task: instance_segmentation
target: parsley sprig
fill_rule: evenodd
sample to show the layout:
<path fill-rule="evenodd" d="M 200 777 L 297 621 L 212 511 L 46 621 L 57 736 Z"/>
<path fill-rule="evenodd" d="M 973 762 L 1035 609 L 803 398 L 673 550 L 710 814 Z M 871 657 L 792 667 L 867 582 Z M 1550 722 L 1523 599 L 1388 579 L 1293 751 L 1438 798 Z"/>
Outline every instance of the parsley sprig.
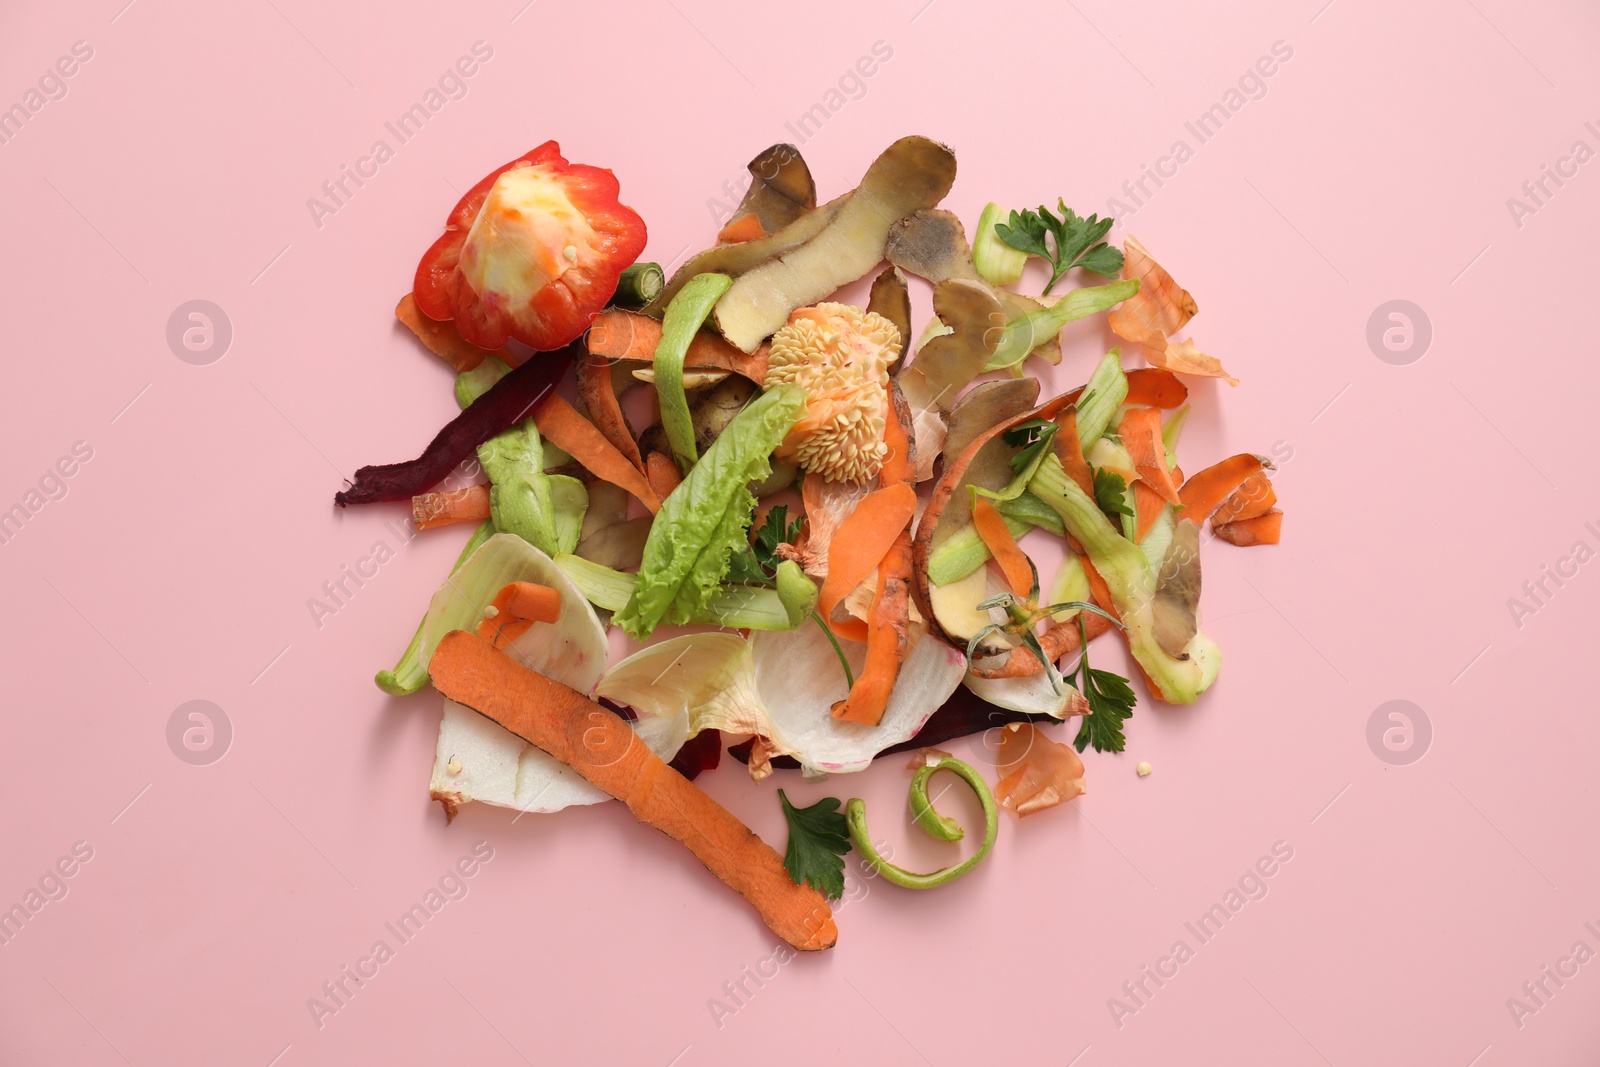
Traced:
<path fill-rule="evenodd" d="M 1018 424 L 1001 434 L 1005 443 L 1021 450 L 1011 457 L 1010 464 L 1014 475 L 1019 475 L 1033 465 L 1043 451 L 1047 450 L 1059 429 L 1055 422 L 1043 419 L 1031 419 Z"/>
<path fill-rule="evenodd" d="M 1122 752 L 1125 746 L 1123 724 L 1130 716 L 1138 700 L 1127 679 L 1115 673 L 1091 668 L 1088 657 L 1088 641 L 1081 613 L 1077 620 L 1080 632 L 1082 653 L 1077 674 L 1078 687 L 1089 704 L 1089 714 L 1085 715 L 1073 744 L 1080 753 L 1090 745 L 1098 752 Z"/>
<path fill-rule="evenodd" d="M 785 870 L 796 885 L 808 884 L 831 900 L 838 900 L 843 892 L 843 858 L 852 848 L 846 818 L 839 812 L 840 800 L 826 796 L 809 807 L 797 808 L 789 802 L 783 790 L 779 789 L 778 794 L 789 832 L 784 861 Z"/>
<path fill-rule="evenodd" d="M 1022 252 L 1042 258 L 1051 264 L 1051 278 L 1042 291 L 1047 295 L 1055 283 L 1072 268 L 1081 267 L 1107 277 L 1115 277 L 1124 265 L 1123 252 L 1102 240 L 1115 221 L 1109 217 L 1101 219 L 1095 214 L 1081 218 L 1058 197 L 1059 218 L 1043 204 L 1037 210 L 1011 211 L 1008 223 L 996 224 L 994 232 L 1003 243 Z"/>

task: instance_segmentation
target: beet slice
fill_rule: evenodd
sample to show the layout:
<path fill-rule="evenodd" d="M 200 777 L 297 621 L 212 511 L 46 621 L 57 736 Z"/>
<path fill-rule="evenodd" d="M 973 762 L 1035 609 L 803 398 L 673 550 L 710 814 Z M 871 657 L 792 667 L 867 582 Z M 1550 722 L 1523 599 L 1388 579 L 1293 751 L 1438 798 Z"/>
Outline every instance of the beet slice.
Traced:
<path fill-rule="evenodd" d="M 711 728 L 703 730 L 686 742 L 668 765 L 692 782 L 701 772 L 714 770 L 720 763 L 722 741 L 720 729 Z"/>
<path fill-rule="evenodd" d="M 406 500 L 432 489 L 484 442 L 523 421 L 562 378 L 574 359 L 583 353 L 582 339 L 561 349 L 535 355 L 495 383 L 487 392 L 438 432 L 419 458 L 403 463 L 362 467 L 357 471 L 353 485 L 335 495 L 336 506 Z"/>
<path fill-rule="evenodd" d="M 962 684 L 929 719 L 915 737 L 884 749 L 876 758 L 933 746 L 1013 722 L 1061 722 L 1048 714 L 1018 712 L 1002 708 L 985 701 Z M 741 762 L 748 763 L 754 738 L 728 748 L 729 754 Z M 798 769 L 799 763 L 790 756 L 772 757 L 771 764 L 776 769 Z"/>

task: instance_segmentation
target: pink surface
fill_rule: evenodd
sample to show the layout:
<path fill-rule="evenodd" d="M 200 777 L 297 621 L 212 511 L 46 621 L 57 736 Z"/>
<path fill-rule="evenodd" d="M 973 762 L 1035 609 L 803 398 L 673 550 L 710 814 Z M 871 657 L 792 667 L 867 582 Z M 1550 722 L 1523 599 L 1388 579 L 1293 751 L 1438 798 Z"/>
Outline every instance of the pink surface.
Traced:
<path fill-rule="evenodd" d="M 1593 466 L 1592 243 L 1600 217 L 1594 9 L 1572 2 L 1162 4 L 822 3 L 780 19 L 725 0 L 589 4 L 347 5 L 104 0 L 0 13 L 0 105 L 10 106 L 82 40 L 93 53 L 0 149 L 8 387 L 0 429 L 0 509 L 22 502 L 60 457 L 93 452 L 0 550 L 7 683 L 0 906 L 53 895 L 0 949 L 0 1062 L 7 1064 L 694 1063 L 962 1063 L 1583 1064 L 1600 1049 L 1600 927 L 1591 641 L 1600 583 L 1585 563 L 1600 544 Z M 712 239 L 708 200 L 815 103 L 840 105 L 802 146 L 825 196 L 849 186 L 883 144 L 911 131 L 948 141 L 961 161 L 950 205 L 971 225 L 985 200 L 1104 207 L 1184 139 L 1193 153 L 1126 221 L 1200 300 L 1194 336 L 1245 382 L 1237 391 L 1200 382 L 1183 452 L 1191 465 L 1240 450 L 1279 452 L 1285 544 L 1207 552 L 1204 615 L 1226 655 L 1221 681 L 1194 709 L 1138 708 L 1125 755 L 1088 757 L 1089 794 L 1068 808 L 1005 824 L 992 862 L 953 887 L 923 896 L 854 880 L 837 950 L 751 982 L 775 938 L 683 851 L 611 805 L 541 818 L 471 807 L 449 828 L 426 794 L 438 700 L 385 698 L 369 681 L 404 645 L 464 531 L 397 539 L 400 507 L 334 512 L 329 497 L 357 465 L 409 457 L 453 411 L 448 375 L 395 328 L 390 312 L 460 189 L 537 142 L 556 137 L 573 160 L 611 166 L 650 227 L 649 257 L 669 263 Z M 901 856 L 944 862 L 904 824 L 902 759 L 833 785 L 749 781 L 727 764 L 705 786 L 771 842 L 784 839 L 775 793 L 864 795 Z M 173 309 L 196 298 L 221 306 L 234 332 L 224 359 L 201 367 L 175 359 L 165 335 Z M 168 749 L 168 717 L 191 699 L 221 706 L 234 732 L 225 759 L 197 767 Z M 1382 362 L 1366 341 L 1373 309 L 1400 298 L 1424 308 L 1434 339 L 1420 362 Z M 1425 759 L 1390 765 L 1366 740 L 1375 708 L 1411 700 L 1432 723 Z M 494 53 L 407 144 L 384 130 L 480 40 Z M 493 856 L 407 944 L 385 930 L 480 843 Z M 381 540 L 395 553 L 338 613 L 315 623 L 306 602 Z M 314 221 L 306 201 L 383 138 L 395 153 L 337 212 Z M 1273 49 L 1292 52 L 1206 143 L 1187 128 Z M 395 955 L 319 1025 L 307 1003 L 384 939 Z M 1256 894 L 1205 944 L 1186 927 L 1240 885 Z M 1103 337 L 1080 331 L 1053 386 L 1077 384 Z M 1144 973 L 1183 940 L 1193 953 L 1159 988 Z M 859 83 L 844 77 L 878 42 L 893 55 Z M 1527 599 L 1546 565 L 1577 573 Z M 1528 199 L 1544 164 L 1568 176 Z M 1271 878 L 1240 880 L 1276 847 Z"/>

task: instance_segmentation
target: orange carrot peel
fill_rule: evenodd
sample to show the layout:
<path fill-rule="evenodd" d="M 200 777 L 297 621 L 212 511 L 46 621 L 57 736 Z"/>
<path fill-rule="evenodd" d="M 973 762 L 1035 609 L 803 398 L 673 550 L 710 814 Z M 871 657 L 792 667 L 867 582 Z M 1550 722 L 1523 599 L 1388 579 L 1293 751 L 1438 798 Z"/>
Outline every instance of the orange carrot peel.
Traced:
<path fill-rule="evenodd" d="M 902 530 L 878 566 L 877 590 L 871 606 L 867 637 L 867 656 L 863 669 L 854 682 L 846 699 L 833 704 L 832 715 L 839 720 L 874 725 L 880 722 L 909 647 L 910 603 L 911 536 L 908 530 Z"/>
<path fill-rule="evenodd" d="M 776 934 L 799 951 L 828 949 L 837 941 L 837 928 L 827 901 L 816 889 L 791 881 L 780 855 L 719 804 L 656 756 L 621 718 L 577 691 L 524 667 L 473 634 L 457 630 L 441 640 L 429 666 L 433 683 L 446 697 L 476 711 L 577 771 L 583 778 L 624 803 L 641 822 L 684 844 L 707 868 L 746 898 Z"/>
<path fill-rule="evenodd" d="M 1181 516 L 1200 525 L 1251 477 L 1270 467 L 1270 463 L 1262 457 L 1250 454 L 1238 454 L 1221 461 L 1193 475 L 1184 482 L 1179 492 L 1180 502 L 1185 509 Z"/>
<path fill-rule="evenodd" d="M 819 595 L 818 610 L 835 635 L 864 642 L 868 636 L 867 624 L 857 619 L 834 620 L 832 612 L 858 585 L 873 573 L 913 517 L 917 502 L 916 491 L 904 482 L 876 489 L 841 523 L 830 543 L 828 573 Z"/>
<path fill-rule="evenodd" d="M 1279 543 L 1281 534 L 1282 512 L 1276 508 L 1272 508 L 1262 514 L 1251 518 L 1214 525 L 1213 529 L 1217 536 L 1230 543 L 1242 547 Z"/>
<path fill-rule="evenodd" d="M 983 542 L 999 565 L 1015 597 L 1021 600 L 1031 600 L 1035 595 L 1037 583 L 1033 566 L 1016 541 L 998 510 L 985 497 L 975 496 L 972 512 L 973 524 Z"/>
<path fill-rule="evenodd" d="M 471 371 L 490 356 L 498 356 L 514 367 L 519 362 L 511 357 L 505 350 L 490 350 L 477 347 L 461 338 L 453 321 L 438 321 L 428 317 L 419 310 L 411 293 L 407 293 L 400 301 L 395 310 L 396 318 L 409 328 L 429 351 L 443 359 L 459 372 Z"/>
<path fill-rule="evenodd" d="M 541 434 L 554 445 L 566 452 L 595 476 L 620 487 L 636 497 L 653 513 L 659 511 L 662 502 L 642 472 L 591 422 L 559 395 L 551 394 L 535 409 L 534 421 Z"/>
<path fill-rule="evenodd" d="M 645 469 L 638 445 L 624 417 L 614 383 L 610 365 L 607 361 L 590 355 L 575 361 L 575 373 L 579 396 L 591 420 L 610 443 L 642 473 Z"/>
<path fill-rule="evenodd" d="M 536 622 L 555 623 L 560 617 L 561 600 L 559 591 L 552 587 L 523 581 L 506 584 L 498 593 L 477 629 L 477 635 L 489 641 L 494 648 L 502 648 L 519 638 Z"/>
<path fill-rule="evenodd" d="M 423 493 L 412 498 L 413 521 L 418 529 L 428 529 L 457 522 L 482 522 L 490 517 L 490 488 L 486 483 L 458 490 Z"/>

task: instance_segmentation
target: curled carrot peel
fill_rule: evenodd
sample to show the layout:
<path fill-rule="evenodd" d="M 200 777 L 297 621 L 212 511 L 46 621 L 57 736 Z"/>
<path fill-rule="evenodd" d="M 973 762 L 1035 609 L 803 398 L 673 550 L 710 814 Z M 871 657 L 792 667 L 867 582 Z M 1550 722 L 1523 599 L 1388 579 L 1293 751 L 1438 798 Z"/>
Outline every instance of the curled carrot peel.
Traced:
<path fill-rule="evenodd" d="M 1276 493 L 1264 470 L 1251 476 L 1212 514 L 1211 521 L 1214 526 L 1255 518 L 1268 512 L 1277 502 Z"/>
<path fill-rule="evenodd" d="M 423 493 L 412 498 L 413 520 L 418 529 L 428 529 L 462 521 L 481 522 L 490 517 L 490 503 L 489 486 L 484 484 L 453 491 Z"/>
<path fill-rule="evenodd" d="M 848 697 L 832 706 L 832 716 L 838 720 L 874 725 L 880 722 L 909 647 L 911 538 L 908 530 L 903 529 L 879 564 L 877 591 L 870 610 L 867 637 L 867 656 L 862 673 L 853 681 Z"/>
<path fill-rule="evenodd" d="M 865 801 L 853 797 L 846 805 L 845 817 L 853 845 L 862 858 L 862 862 L 894 884 L 911 889 L 928 889 L 944 885 L 962 876 L 980 864 L 991 851 L 998 832 L 998 810 L 992 793 L 980 774 L 963 761 L 946 757 L 931 765 L 919 769 L 913 783 L 910 800 L 913 816 L 918 825 L 943 840 L 953 840 L 961 835 L 958 827 L 955 837 L 949 836 L 948 820 L 936 822 L 944 832 L 930 830 L 926 813 L 933 813 L 926 792 L 927 778 L 937 770 L 953 772 L 971 787 L 979 799 L 985 817 L 985 836 L 978 851 L 961 863 L 926 874 L 913 873 L 897 866 L 882 857 L 872 842 L 866 823 Z M 919 791 L 922 811 L 918 809 Z"/>
<path fill-rule="evenodd" d="M 1092 472 L 1086 460 L 1077 426 L 1077 409 L 1071 408 L 1055 419 L 1061 430 L 1055 436 L 1056 451 L 1066 473 L 1087 495 L 1094 496 Z"/>
<path fill-rule="evenodd" d="M 1020 600 L 1034 598 L 1036 583 L 1033 567 L 1027 556 L 1023 553 L 999 512 L 986 498 L 975 496 L 972 512 L 973 524 L 983 542 L 999 565 L 1014 595 Z"/>
<path fill-rule="evenodd" d="M 855 618 L 837 621 L 832 616 L 834 609 L 875 570 L 915 513 L 917 498 L 915 490 L 907 483 L 897 483 L 876 490 L 864 498 L 857 508 L 841 523 L 830 544 L 828 573 L 819 595 L 818 608 L 823 618 L 837 636 L 860 641 L 868 639 L 868 625 Z"/>
<path fill-rule="evenodd" d="M 608 361 L 589 355 L 575 361 L 578 392 L 591 420 L 608 441 L 642 473 L 645 469 L 638 445 L 623 415 Z"/>
<path fill-rule="evenodd" d="M 719 241 L 730 243 L 740 243 L 768 236 L 759 219 L 754 213 L 745 213 L 730 220 L 719 232 L 717 236 Z"/>
<path fill-rule="evenodd" d="M 1262 514 L 1251 518 L 1216 525 L 1212 528 L 1218 537 L 1234 545 L 1243 547 L 1279 543 L 1281 534 L 1282 512 L 1275 507 Z"/>
<path fill-rule="evenodd" d="M 970 666 L 971 673 L 981 678 L 996 679 L 1031 676 L 1043 672 L 1044 666 L 1026 646 L 1016 646 L 999 666 L 987 667 L 976 664 Z M 1054 625 L 1038 637 L 1042 650 L 1052 663 L 1080 648 L 1082 642 L 1077 625 Z M 1091 612 L 1085 614 L 1085 636 L 1092 641 L 1115 625 L 1103 616 Z"/>
<path fill-rule="evenodd" d="M 1248 454 L 1237 454 L 1196 473 L 1183 483 L 1179 493 L 1180 501 L 1185 509 L 1183 516 L 1198 524 L 1202 523 L 1251 477 L 1268 468 L 1260 456 Z"/>
<path fill-rule="evenodd" d="M 593 322 L 587 336 L 587 346 L 590 355 L 612 360 L 626 360 L 653 362 L 663 329 L 661 320 L 633 312 L 614 308 L 602 312 Z M 753 353 L 745 354 L 718 335 L 701 329 L 690 342 L 684 358 L 684 369 L 717 369 L 731 371 L 760 384 L 765 383 L 768 367 L 768 348 L 764 344 Z"/>
<path fill-rule="evenodd" d="M 1167 502 L 1175 505 L 1180 503 L 1179 490 L 1166 466 L 1165 449 L 1161 435 L 1162 428 L 1159 411 L 1150 407 L 1137 407 L 1128 409 L 1119 426 L 1119 435 L 1134 462 L 1139 479 L 1157 493 Z"/>
<path fill-rule="evenodd" d="M 570 455 L 595 476 L 620 487 L 636 497 L 654 514 L 660 509 L 661 501 L 642 472 L 618 450 L 594 424 L 585 418 L 562 397 L 552 393 L 541 402 L 534 415 L 535 425 L 547 440 Z"/>
<path fill-rule="evenodd" d="M 498 593 L 477 629 L 477 635 L 489 641 L 494 648 L 502 648 L 523 635 L 535 622 L 554 623 L 559 619 L 561 601 L 559 591 L 549 586 L 520 581 L 507 584 Z"/>
<path fill-rule="evenodd" d="M 831 947 L 837 941 L 837 928 L 827 901 L 818 890 L 791 881 L 781 856 L 722 806 L 655 755 L 620 717 L 578 692 L 525 667 L 471 633 L 457 631 L 444 636 L 428 667 L 433 683 L 444 696 L 474 710 L 562 762 L 597 787 L 625 803 L 639 821 L 684 844 L 713 873 L 750 902 L 773 931 L 796 949 L 814 951 Z"/>
<path fill-rule="evenodd" d="M 1165 368 L 1153 367 L 1126 371 L 1128 390 L 1124 403 L 1132 405 L 1145 405 L 1166 409 L 1173 409 L 1182 405 L 1188 396 L 1188 387 L 1171 371 Z"/>
<path fill-rule="evenodd" d="M 453 321 L 440 321 L 429 318 L 419 310 L 411 293 L 407 293 L 400 301 L 395 310 L 396 317 L 416 336 L 429 351 L 443 359 L 459 372 L 475 369 L 487 357 L 497 355 L 514 367 L 517 362 L 503 349 L 497 351 L 480 348 L 461 338 Z"/>

